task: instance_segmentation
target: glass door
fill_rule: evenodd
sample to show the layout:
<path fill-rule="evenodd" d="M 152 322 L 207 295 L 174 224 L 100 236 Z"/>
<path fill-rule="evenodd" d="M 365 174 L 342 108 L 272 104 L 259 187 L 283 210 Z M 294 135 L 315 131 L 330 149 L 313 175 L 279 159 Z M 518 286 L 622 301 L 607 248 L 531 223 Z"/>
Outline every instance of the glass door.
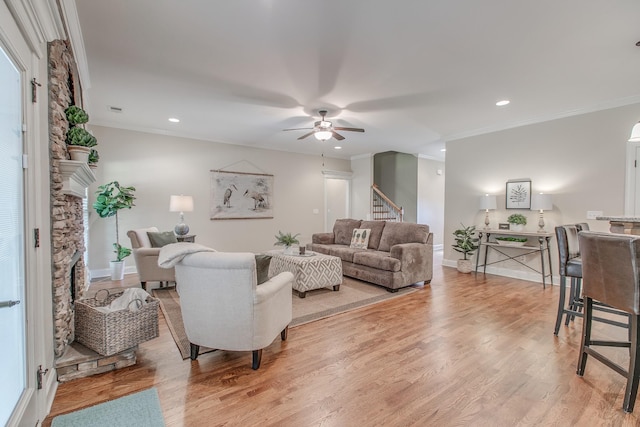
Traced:
<path fill-rule="evenodd" d="M 0 383 L 0 425 L 6 425 L 26 388 L 25 313 L 25 304 L 24 205 L 22 155 L 23 151 L 22 132 L 22 115 L 21 74 L 11 60 L 0 46 L 0 135 L 0 221 L 0 326 Z"/>

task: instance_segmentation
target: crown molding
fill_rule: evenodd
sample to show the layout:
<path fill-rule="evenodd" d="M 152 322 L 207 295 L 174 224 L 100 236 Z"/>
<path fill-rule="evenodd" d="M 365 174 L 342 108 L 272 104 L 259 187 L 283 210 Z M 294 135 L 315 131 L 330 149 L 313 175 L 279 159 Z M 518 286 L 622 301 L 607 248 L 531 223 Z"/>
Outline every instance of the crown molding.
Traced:
<path fill-rule="evenodd" d="M 64 27 L 55 0 L 5 0 L 6 4 L 31 50 L 40 59 L 46 55 L 46 50 L 45 43 L 56 39 L 65 39 L 65 34 Z"/>
<path fill-rule="evenodd" d="M 70 40 L 71 46 L 74 56 L 83 93 L 83 99 L 87 100 L 86 92 L 91 86 L 88 63 L 78 15 L 76 5 L 74 0 L 60 0 L 60 12 L 63 18 L 66 29 L 67 38 Z"/>

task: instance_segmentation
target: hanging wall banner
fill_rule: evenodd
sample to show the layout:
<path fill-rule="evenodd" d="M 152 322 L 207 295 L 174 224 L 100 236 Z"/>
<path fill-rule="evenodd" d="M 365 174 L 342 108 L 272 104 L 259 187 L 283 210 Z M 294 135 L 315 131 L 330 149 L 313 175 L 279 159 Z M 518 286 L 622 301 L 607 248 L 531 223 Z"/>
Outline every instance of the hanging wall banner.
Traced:
<path fill-rule="evenodd" d="M 213 170 L 211 174 L 211 193 L 210 216 L 211 220 L 232 219 L 246 219 L 273 218 L 273 175 L 237 172 L 219 171 Z"/>

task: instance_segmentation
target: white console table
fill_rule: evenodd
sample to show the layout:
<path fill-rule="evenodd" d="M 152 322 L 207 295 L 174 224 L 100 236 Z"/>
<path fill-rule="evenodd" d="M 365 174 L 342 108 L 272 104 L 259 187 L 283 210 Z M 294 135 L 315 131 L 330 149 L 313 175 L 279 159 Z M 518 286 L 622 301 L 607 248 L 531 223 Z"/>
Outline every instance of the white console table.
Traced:
<path fill-rule="evenodd" d="M 550 248 L 550 241 L 554 233 L 526 232 L 521 232 L 509 230 L 504 230 L 492 229 L 490 230 L 478 230 L 479 241 L 478 254 L 476 258 L 476 266 L 475 273 L 477 274 L 479 267 L 483 267 L 483 274 L 486 274 L 486 269 L 487 265 L 491 265 L 509 260 L 512 260 L 542 275 L 543 288 L 546 288 L 546 276 L 552 285 L 552 267 Z M 514 246 L 497 243 L 494 237 L 519 237 L 537 241 L 537 245 L 533 245 L 529 240 L 524 246 Z M 540 253 L 540 268 L 539 270 L 516 258 L 534 253 Z M 490 249 L 495 252 L 503 257 L 491 262 L 487 262 Z M 545 252 L 547 253 L 548 267 L 548 274 L 545 268 Z M 480 259 L 484 248 L 484 259 L 481 265 Z"/>

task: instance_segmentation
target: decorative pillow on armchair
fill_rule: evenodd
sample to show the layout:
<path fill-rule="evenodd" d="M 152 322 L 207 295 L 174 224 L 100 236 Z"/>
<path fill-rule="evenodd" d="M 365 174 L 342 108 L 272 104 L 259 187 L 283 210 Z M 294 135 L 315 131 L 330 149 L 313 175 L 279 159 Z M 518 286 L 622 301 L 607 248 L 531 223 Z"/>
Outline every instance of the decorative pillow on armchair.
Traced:
<path fill-rule="evenodd" d="M 257 281 L 257 286 L 269 280 L 268 274 L 271 260 L 272 256 L 271 255 L 257 254 L 255 256 L 256 265 Z"/>
<path fill-rule="evenodd" d="M 352 235 L 351 243 L 350 244 L 350 248 L 363 249 L 367 249 L 368 244 L 371 232 L 371 229 L 354 229 Z"/>
<path fill-rule="evenodd" d="M 162 247 L 169 244 L 173 243 L 177 243 L 177 239 L 174 233 L 170 231 L 165 232 L 147 232 L 150 242 L 152 247 Z"/>

